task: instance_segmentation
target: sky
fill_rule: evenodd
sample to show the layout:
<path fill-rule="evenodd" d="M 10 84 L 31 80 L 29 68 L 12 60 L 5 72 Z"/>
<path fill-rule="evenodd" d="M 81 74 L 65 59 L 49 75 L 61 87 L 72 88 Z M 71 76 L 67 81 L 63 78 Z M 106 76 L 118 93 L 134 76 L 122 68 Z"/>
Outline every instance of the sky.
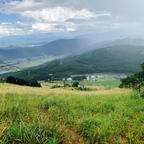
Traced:
<path fill-rule="evenodd" d="M 59 34 L 62 36 L 66 34 L 76 37 L 81 36 L 81 37 L 88 36 L 99 38 L 99 39 L 110 38 L 131 37 L 136 38 L 134 37 L 144 38 L 144 1 L 142 0 L 0 0 L 0 38 L 8 36 L 31 35 L 35 35 L 44 33 L 47 34 Z"/>

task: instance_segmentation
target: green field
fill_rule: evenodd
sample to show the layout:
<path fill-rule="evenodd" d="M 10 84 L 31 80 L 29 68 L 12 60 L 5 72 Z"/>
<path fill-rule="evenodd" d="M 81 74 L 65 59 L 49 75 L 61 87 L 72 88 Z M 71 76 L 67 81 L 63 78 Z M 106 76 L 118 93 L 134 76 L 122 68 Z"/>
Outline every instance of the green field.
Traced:
<path fill-rule="evenodd" d="M 96 81 L 92 80 L 89 81 L 85 80 L 82 82 L 86 85 L 95 86 L 101 86 L 101 85 L 106 87 L 109 88 L 115 88 L 119 87 L 120 83 L 121 83 L 119 79 L 113 78 L 103 78 Z"/>
<path fill-rule="evenodd" d="M 116 88 L 108 90 L 104 90 L 82 91 L 60 88 L 52 90 L 50 86 L 46 86 L 42 88 L 37 88 L 23 87 L 14 85 L 4 84 L 0 84 L 0 143 L 3 144 L 144 144 L 144 100 L 137 94 L 131 90 L 127 89 L 120 89 Z"/>

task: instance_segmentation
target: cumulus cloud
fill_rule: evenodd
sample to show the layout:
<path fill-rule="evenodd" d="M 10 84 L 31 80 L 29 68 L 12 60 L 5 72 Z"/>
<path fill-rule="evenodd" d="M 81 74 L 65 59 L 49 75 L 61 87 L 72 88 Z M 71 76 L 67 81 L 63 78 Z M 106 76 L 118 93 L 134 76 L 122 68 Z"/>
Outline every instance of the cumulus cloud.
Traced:
<path fill-rule="evenodd" d="M 49 8 L 38 10 L 29 11 L 25 11 L 20 13 L 23 17 L 28 18 L 32 20 L 32 18 L 35 22 L 36 23 L 32 24 L 32 31 L 51 32 L 62 32 L 66 31 L 68 32 L 77 30 L 77 27 L 82 24 L 85 25 L 85 21 L 90 21 L 93 19 L 97 19 L 100 17 L 108 16 L 108 17 L 112 15 L 108 12 L 98 13 L 98 14 L 87 10 L 87 9 L 78 10 L 64 7 L 56 7 L 54 8 Z M 69 20 L 72 20 L 70 23 Z M 82 20 L 84 21 L 81 21 Z"/>
<path fill-rule="evenodd" d="M 35 9 L 41 8 L 43 7 L 43 3 L 34 1 L 35 0 L 25 0 L 21 1 L 15 0 L 17 1 L 13 1 L 7 2 L 2 5 L 1 4 L 0 10 L 1 12 L 8 13 L 18 13 L 26 11 L 32 9 L 30 10 Z"/>
<path fill-rule="evenodd" d="M 78 34 L 91 31 L 94 33 L 103 33 L 106 31 L 110 31 L 117 30 L 121 32 L 128 33 L 143 33 L 142 29 L 143 27 L 143 7 L 144 1 L 142 0 L 136 1 L 138 0 L 121 0 L 119 1 L 113 0 L 58 0 L 0 0 L 0 14 L 1 12 L 0 18 L 4 13 L 4 17 L 7 17 L 5 21 L 4 18 L 0 19 L 0 35 L 9 35 L 39 33 L 60 32 L 62 35 L 64 32 L 68 32 L 68 34 L 74 34 L 78 33 Z M 15 21 L 11 19 L 14 14 L 14 18 L 17 17 Z M 8 22 L 13 21 L 10 23 Z"/>
<path fill-rule="evenodd" d="M 65 21 L 69 19 L 83 19 L 87 20 L 91 18 L 95 18 L 101 16 L 110 16 L 110 14 L 108 13 L 101 14 L 97 14 L 93 12 L 86 10 L 88 9 L 76 10 L 64 7 L 54 7 L 56 8 L 51 8 L 39 10 L 33 11 L 26 11 L 20 14 L 23 16 L 29 18 L 31 18 L 37 21 L 54 22 L 59 21 L 57 22 Z"/>
<path fill-rule="evenodd" d="M 55 28 L 55 24 L 43 23 L 34 23 L 36 24 L 32 24 L 32 27 L 31 32 L 54 32 L 58 29 Z M 60 28 L 58 31 L 62 31 Z"/>
<path fill-rule="evenodd" d="M 64 23 L 66 24 L 62 23 L 57 24 L 55 23 L 50 23 L 52 24 L 48 23 L 34 23 L 36 24 L 32 24 L 32 27 L 31 32 L 46 32 L 44 33 L 51 32 L 69 32 L 76 31 L 76 25 L 72 23 Z"/>
<path fill-rule="evenodd" d="M 20 16 L 23 21 L 22 23 L 21 20 L 20 20 L 15 23 L 8 26 L 3 27 L 2 29 L 6 29 L 5 34 L 12 34 L 12 33 L 15 28 L 16 34 L 22 32 L 20 33 L 26 34 L 38 32 L 40 33 L 49 32 L 70 32 L 77 31 L 83 27 L 87 28 L 90 27 L 95 28 L 100 18 L 105 17 L 111 17 L 111 13 L 106 11 L 96 12 L 90 10 L 86 8 L 77 9 L 72 7 L 69 5 L 71 1 L 63 0 L 23 0 L 21 1 L 15 0 L 13 1 L 7 2 L 1 5 L 0 6 L 0 12 L 8 15 L 11 14 L 15 14 Z"/>
<path fill-rule="evenodd" d="M 10 23 L 6 23 L 2 22 L 0 25 L 0 37 L 7 35 L 20 35 L 25 34 L 25 31 L 23 29 L 16 27 L 18 26 L 13 25 Z"/>

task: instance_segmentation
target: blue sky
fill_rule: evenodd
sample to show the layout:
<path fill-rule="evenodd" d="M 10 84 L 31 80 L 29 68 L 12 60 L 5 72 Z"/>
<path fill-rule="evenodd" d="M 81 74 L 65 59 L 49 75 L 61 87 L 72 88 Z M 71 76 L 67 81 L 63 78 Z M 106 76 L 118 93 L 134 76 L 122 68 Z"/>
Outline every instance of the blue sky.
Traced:
<path fill-rule="evenodd" d="M 47 34 L 51 33 L 56 34 L 58 33 L 62 35 L 66 33 L 72 36 L 87 35 L 91 35 L 96 37 L 102 39 L 102 36 L 106 36 L 109 38 L 117 37 L 115 38 L 126 37 L 139 37 L 144 38 L 144 29 L 143 31 L 144 23 L 144 18 L 143 20 L 144 11 L 143 9 L 144 1 L 142 0 L 86 0 L 0 0 L 0 37 L 20 35 L 33 35 L 41 33 L 47 33 Z"/>

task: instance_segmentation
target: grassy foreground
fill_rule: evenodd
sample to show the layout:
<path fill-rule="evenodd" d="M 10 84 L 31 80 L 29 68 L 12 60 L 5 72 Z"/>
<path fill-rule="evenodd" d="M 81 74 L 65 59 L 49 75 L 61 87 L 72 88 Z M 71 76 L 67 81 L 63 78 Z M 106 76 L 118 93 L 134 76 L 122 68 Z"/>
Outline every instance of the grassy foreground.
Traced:
<path fill-rule="evenodd" d="M 50 87 L 36 88 L 24 87 L 6 84 L 0 84 L 0 143 L 3 144 L 144 144 L 144 99 L 143 99 L 129 89 L 117 89 L 119 88 L 108 90 L 82 91 L 71 90 L 69 89 L 50 89 Z"/>

